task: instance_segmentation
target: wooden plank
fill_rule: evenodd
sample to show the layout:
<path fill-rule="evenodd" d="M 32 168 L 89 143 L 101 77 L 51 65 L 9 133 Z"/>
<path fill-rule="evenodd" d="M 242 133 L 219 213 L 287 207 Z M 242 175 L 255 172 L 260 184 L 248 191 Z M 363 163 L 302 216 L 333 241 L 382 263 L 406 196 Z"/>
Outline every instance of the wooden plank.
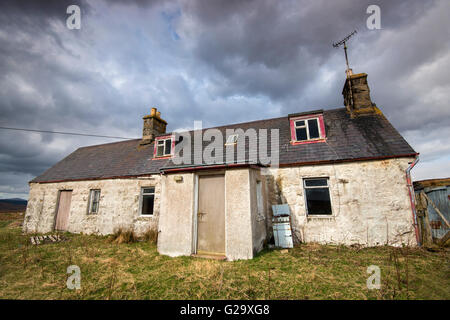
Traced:
<path fill-rule="evenodd" d="M 421 215 L 418 214 L 418 218 L 420 223 L 422 245 L 427 246 L 429 246 L 433 244 L 432 233 L 431 227 L 428 216 L 427 202 L 425 198 L 421 193 L 416 193 L 416 205 L 417 213 L 421 213 Z"/>
<path fill-rule="evenodd" d="M 443 220 L 447 226 L 447 228 L 450 228 L 450 224 L 449 223 L 445 218 L 444 216 L 434 203 L 425 193 L 426 192 L 421 191 L 425 197 L 435 210 Z"/>
<path fill-rule="evenodd" d="M 61 191 L 60 194 L 59 204 L 56 221 L 55 229 L 64 231 L 67 230 L 67 227 L 70 209 L 70 205 L 71 201 L 72 191 Z"/>
<path fill-rule="evenodd" d="M 450 238 L 450 231 L 448 231 L 445 236 L 440 239 L 439 244 L 439 245 L 444 246 L 446 243 Z"/>

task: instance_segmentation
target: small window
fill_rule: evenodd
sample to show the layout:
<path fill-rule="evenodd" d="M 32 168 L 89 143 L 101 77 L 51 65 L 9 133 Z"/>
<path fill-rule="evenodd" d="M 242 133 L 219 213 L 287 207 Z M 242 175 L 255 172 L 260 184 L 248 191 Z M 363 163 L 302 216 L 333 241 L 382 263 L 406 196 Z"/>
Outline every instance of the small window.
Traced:
<path fill-rule="evenodd" d="M 306 202 L 307 212 L 308 215 L 332 215 L 330 196 L 328 182 L 328 178 L 318 178 L 316 179 L 304 179 L 304 185 Z"/>
<path fill-rule="evenodd" d="M 226 145 L 229 145 L 236 144 L 238 139 L 238 134 L 233 134 L 229 136 L 228 137 L 226 143 Z"/>
<path fill-rule="evenodd" d="M 314 118 L 310 119 L 300 120 L 294 121 L 295 137 L 295 141 L 304 141 L 308 140 L 319 139 L 320 138 L 319 125 L 319 119 L 317 118 Z"/>
<path fill-rule="evenodd" d="M 91 191 L 90 189 L 89 201 L 88 214 L 97 214 L 99 209 L 100 194 L 100 190 L 98 189 L 92 189 Z"/>
<path fill-rule="evenodd" d="M 153 187 L 145 187 L 141 189 L 141 215 L 153 215 L 154 205 L 154 198 L 155 188 Z"/>
<path fill-rule="evenodd" d="M 169 138 L 159 139 L 156 140 L 155 150 L 156 152 L 156 157 L 170 156 L 172 153 L 172 137 Z"/>

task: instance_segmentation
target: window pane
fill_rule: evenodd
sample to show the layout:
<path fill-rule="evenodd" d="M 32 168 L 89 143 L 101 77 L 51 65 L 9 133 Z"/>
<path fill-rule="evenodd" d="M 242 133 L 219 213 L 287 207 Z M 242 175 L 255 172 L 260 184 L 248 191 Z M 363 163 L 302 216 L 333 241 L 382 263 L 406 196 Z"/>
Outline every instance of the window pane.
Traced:
<path fill-rule="evenodd" d="M 318 123 L 317 119 L 310 119 L 309 121 L 308 119 L 308 124 L 310 140 L 311 139 L 319 138 L 319 132 Z"/>
<path fill-rule="evenodd" d="M 99 204 L 100 198 L 100 190 L 90 190 L 90 200 L 89 209 L 89 213 L 97 213 L 98 211 Z"/>
<path fill-rule="evenodd" d="M 307 140 L 306 128 L 297 128 L 296 131 L 296 135 L 297 141 Z"/>
<path fill-rule="evenodd" d="M 99 202 L 93 202 L 92 205 L 91 212 L 93 213 L 97 213 L 98 203 Z"/>
<path fill-rule="evenodd" d="M 307 207 L 309 215 L 331 215 L 331 205 L 329 193 L 329 188 L 314 188 L 312 189 L 305 189 L 307 201 Z"/>
<path fill-rule="evenodd" d="M 171 153 L 171 147 L 172 141 L 171 139 L 167 139 L 166 141 L 165 139 L 165 155 L 170 155 Z"/>
<path fill-rule="evenodd" d="M 151 215 L 153 214 L 154 200 L 154 195 L 143 195 L 142 198 L 142 215 Z"/>
<path fill-rule="evenodd" d="M 298 126 L 296 127 L 300 126 L 304 126 L 305 125 L 305 121 L 301 120 L 303 121 L 297 121 L 295 122 L 295 126 Z"/>
<path fill-rule="evenodd" d="M 327 179 L 307 179 L 309 180 L 305 180 L 305 186 L 308 187 L 323 186 L 327 186 Z"/>
<path fill-rule="evenodd" d="M 157 156 L 161 156 L 165 154 L 163 154 L 164 152 L 164 145 L 159 145 L 158 143 L 157 150 Z"/>
<path fill-rule="evenodd" d="M 154 193 L 154 190 L 156 189 L 152 188 L 144 188 L 143 191 L 143 193 Z"/>

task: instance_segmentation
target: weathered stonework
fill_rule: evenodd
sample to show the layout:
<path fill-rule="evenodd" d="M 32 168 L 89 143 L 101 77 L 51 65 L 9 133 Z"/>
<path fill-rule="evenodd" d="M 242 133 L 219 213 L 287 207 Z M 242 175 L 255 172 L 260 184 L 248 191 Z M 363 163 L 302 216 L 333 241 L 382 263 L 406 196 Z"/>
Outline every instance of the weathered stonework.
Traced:
<path fill-rule="evenodd" d="M 288 203 L 291 211 L 294 233 L 294 241 L 327 243 L 351 245 L 358 244 L 371 246 L 388 244 L 397 246 L 403 244 L 416 245 L 411 209 L 405 175 L 405 170 L 413 158 L 401 158 L 379 161 L 352 162 L 330 165 L 321 165 L 274 169 L 269 169 L 273 174 L 266 177 L 268 184 L 269 205 L 277 203 Z M 333 215 L 325 217 L 307 217 L 306 212 L 306 206 L 302 178 L 328 177 L 329 181 Z"/>
<path fill-rule="evenodd" d="M 379 109 L 375 107 L 377 106 L 371 101 L 370 94 L 370 89 L 367 82 L 367 74 L 363 73 L 350 75 L 346 80 L 342 93 L 344 97 L 344 104 L 346 107 L 352 118 L 361 115 L 377 113 L 380 113 Z"/>
<path fill-rule="evenodd" d="M 152 108 L 151 114 L 143 117 L 144 122 L 143 129 L 143 137 L 140 144 L 143 145 L 151 143 L 157 135 L 165 133 L 166 131 L 167 122 L 160 117 L 160 112 L 157 112 L 157 108 Z"/>
<path fill-rule="evenodd" d="M 144 232 L 150 228 L 157 229 L 160 207 L 160 199 L 161 187 L 159 174 L 153 176 L 128 179 L 115 179 L 50 183 L 31 183 L 30 192 L 23 228 L 24 232 L 35 232 L 44 233 L 53 231 L 57 208 L 58 194 L 60 190 L 72 190 L 72 197 L 67 231 L 76 233 L 97 234 L 112 234 L 117 227 L 133 228 L 139 234 Z M 155 186 L 154 216 L 141 216 L 139 211 L 140 193 L 141 187 Z M 100 189 L 101 193 L 98 214 L 87 214 L 89 194 L 90 189 Z"/>
<path fill-rule="evenodd" d="M 262 175 L 259 169 L 251 168 L 224 170 L 225 178 L 225 237 L 226 255 L 229 260 L 249 259 L 262 249 L 268 235 L 272 234 L 271 217 L 271 205 L 285 203 L 289 205 L 292 217 L 294 241 L 340 244 L 383 245 L 416 245 L 411 210 L 405 176 L 405 171 L 413 158 L 400 158 L 386 160 L 278 168 L 268 168 L 270 175 Z M 195 252 L 195 223 L 196 173 L 177 174 L 169 174 L 135 178 L 31 184 L 29 200 L 23 228 L 25 232 L 35 232 L 44 233 L 53 231 L 57 207 L 58 194 L 60 190 L 72 190 L 72 195 L 68 225 L 68 232 L 92 234 L 112 234 L 117 227 L 133 228 L 139 235 L 150 228 L 159 231 L 158 248 L 160 253 L 172 256 L 189 255 Z M 333 215 L 318 217 L 307 216 L 303 184 L 303 178 L 328 177 Z M 139 211 L 141 187 L 155 186 L 154 216 L 141 216 Z M 101 189 L 99 214 L 87 215 L 89 189 Z M 264 200 L 263 210 L 257 209 L 256 182 L 261 180 Z"/>

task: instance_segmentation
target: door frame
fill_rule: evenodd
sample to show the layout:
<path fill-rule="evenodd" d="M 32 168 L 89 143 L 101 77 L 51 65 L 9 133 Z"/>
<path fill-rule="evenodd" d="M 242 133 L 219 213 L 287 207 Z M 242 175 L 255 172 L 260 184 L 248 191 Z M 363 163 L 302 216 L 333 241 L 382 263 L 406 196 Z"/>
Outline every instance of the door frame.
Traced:
<path fill-rule="evenodd" d="M 56 206 L 55 205 L 54 216 L 53 227 L 53 231 L 57 231 L 56 228 L 56 224 L 57 216 L 59 208 L 60 198 L 61 192 L 66 191 L 74 192 L 73 191 L 73 189 L 59 189 L 57 193 Z M 70 214 L 70 209 L 69 211 L 69 216 Z"/>
<path fill-rule="evenodd" d="M 223 175 L 224 179 L 224 198 L 225 232 L 224 240 L 225 244 L 225 255 L 227 255 L 227 212 L 226 185 L 227 187 L 226 179 L 226 175 L 225 170 L 221 170 L 209 171 L 209 170 L 204 172 L 194 173 L 194 198 L 193 221 L 192 254 L 197 254 L 198 232 L 198 219 L 197 215 L 198 211 L 199 195 L 199 176 L 218 175 Z"/>

